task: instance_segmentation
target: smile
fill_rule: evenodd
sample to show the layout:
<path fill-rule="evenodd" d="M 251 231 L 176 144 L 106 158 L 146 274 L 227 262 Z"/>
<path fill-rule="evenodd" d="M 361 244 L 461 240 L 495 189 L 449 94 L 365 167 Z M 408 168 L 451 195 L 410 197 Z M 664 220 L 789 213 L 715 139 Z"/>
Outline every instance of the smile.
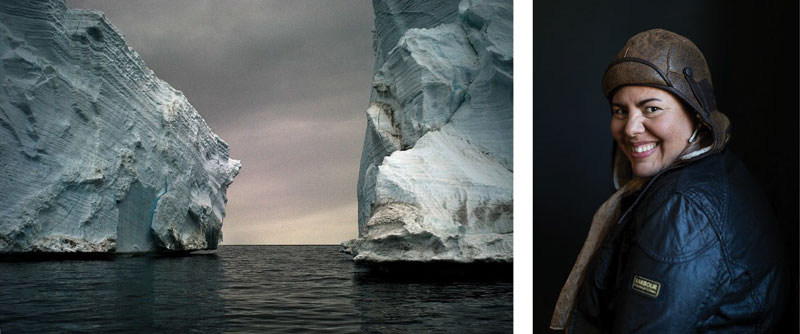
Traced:
<path fill-rule="evenodd" d="M 658 143 L 652 143 L 644 144 L 639 146 L 633 145 L 631 147 L 631 154 L 633 158 L 639 159 L 647 157 L 655 151 L 654 149 L 658 146 Z"/>
<path fill-rule="evenodd" d="M 651 150 L 652 149 L 656 147 L 656 143 L 651 143 L 649 144 L 648 144 L 636 147 L 633 147 L 633 151 L 636 153 L 640 153 Z"/>

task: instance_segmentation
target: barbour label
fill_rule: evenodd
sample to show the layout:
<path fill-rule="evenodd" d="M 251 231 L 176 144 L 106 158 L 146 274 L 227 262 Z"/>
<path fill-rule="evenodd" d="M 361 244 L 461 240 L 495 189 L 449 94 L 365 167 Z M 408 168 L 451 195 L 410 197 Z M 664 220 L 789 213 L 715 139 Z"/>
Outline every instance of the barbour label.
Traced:
<path fill-rule="evenodd" d="M 660 292 L 661 287 L 661 283 L 638 275 L 634 275 L 632 285 L 633 290 L 642 294 L 649 297 L 654 298 L 658 297 Z"/>

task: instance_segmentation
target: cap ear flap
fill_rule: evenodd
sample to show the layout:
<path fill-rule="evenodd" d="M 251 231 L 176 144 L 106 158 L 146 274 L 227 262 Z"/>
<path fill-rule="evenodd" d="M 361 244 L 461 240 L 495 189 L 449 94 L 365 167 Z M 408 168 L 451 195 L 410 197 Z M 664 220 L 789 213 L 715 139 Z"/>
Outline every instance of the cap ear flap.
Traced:
<path fill-rule="evenodd" d="M 712 130 L 714 135 L 714 151 L 721 151 L 722 149 L 727 143 L 731 136 L 731 124 L 729 118 L 724 114 L 716 110 L 711 112 L 710 121 L 714 126 Z"/>

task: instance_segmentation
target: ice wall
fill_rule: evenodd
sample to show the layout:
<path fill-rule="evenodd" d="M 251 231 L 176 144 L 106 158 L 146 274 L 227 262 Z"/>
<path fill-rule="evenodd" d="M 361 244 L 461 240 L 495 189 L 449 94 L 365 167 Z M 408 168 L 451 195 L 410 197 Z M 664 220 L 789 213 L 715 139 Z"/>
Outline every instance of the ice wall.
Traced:
<path fill-rule="evenodd" d="M 221 226 L 225 213 L 226 189 L 238 172 L 241 163 L 228 157 L 228 145 L 214 133 L 182 94 L 155 76 L 100 11 L 68 9 L 62 0 L 14 1 L 0 1 L 0 177 L 0 252 L 140 252 L 158 250 L 195 250 L 216 248 L 221 239 Z"/>
<path fill-rule="evenodd" d="M 359 238 L 344 244 L 345 249 L 353 254 L 356 261 L 454 261 L 459 262 L 490 261 L 511 262 L 513 258 L 513 132 L 513 40 L 512 1 L 433 1 L 373 0 L 375 15 L 374 45 L 376 57 L 371 103 L 367 111 L 367 126 L 358 182 Z"/>

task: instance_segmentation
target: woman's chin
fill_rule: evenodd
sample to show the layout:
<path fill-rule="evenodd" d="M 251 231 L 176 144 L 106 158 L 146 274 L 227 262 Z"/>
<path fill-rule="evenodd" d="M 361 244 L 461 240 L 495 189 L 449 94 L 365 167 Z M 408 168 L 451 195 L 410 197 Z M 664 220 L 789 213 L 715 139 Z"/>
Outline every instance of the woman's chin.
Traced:
<path fill-rule="evenodd" d="M 657 174 L 661 169 L 656 166 L 653 166 L 649 164 L 632 164 L 632 171 L 635 176 L 640 177 L 651 177 Z"/>

